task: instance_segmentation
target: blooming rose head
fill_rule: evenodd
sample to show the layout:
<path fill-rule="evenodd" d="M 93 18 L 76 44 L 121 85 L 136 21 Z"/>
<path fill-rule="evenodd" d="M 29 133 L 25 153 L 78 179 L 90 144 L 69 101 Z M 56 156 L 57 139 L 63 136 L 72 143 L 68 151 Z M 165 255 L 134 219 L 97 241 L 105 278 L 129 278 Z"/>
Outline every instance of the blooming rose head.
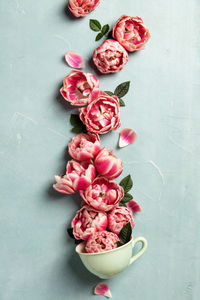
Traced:
<path fill-rule="evenodd" d="M 114 233 L 118 235 L 123 227 L 129 222 L 130 222 L 132 229 L 134 226 L 134 221 L 133 216 L 130 210 L 127 208 L 123 206 L 116 206 L 109 212 L 108 217 L 108 228 Z"/>
<path fill-rule="evenodd" d="M 75 17 L 82 17 L 86 16 L 89 12 L 93 11 L 98 4 L 99 4 L 100 0 L 69 0 L 69 4 L 68 6 L 70 10 Z"/>
<path fill-rule="evenodd" d="M 68 144 L 69 153 L 73 159 L 80 161 L 87 161 L 91 159 L 99 152 L 100 148 L 100 140 L 98 134 L 95 134 L 91 133 L 85 134 L 81 133 L 73 137 L 72 141 Z"/>
<path fill-rule="evenodd" d="M 80 118 L 85 125 L 89 133 L 90 132 L 101 134 L 104 134 L 112 130 L 114 130 L 120 127 L 120 111 L 119 100 L 117 96 L 110 96 L 104 92 L 100 91 L 97 97 L 93 99 L 91 103 L 86 107 L 80 109 Z"/>
<path fill-rule="evenodd" d="M 95 166 L 97 171 L 100 175 L 104 176 L 110 179 L 113 179 L 117 177 L 122 173 L 123 169 L 122 163 L 120 159 L 113 154 L 112 150 L 109 150 L 105 148 L 104 148 L 100 150 L 94 161 Z"/>
<path fill-rule="evenodd" d="M 85 249 L 87 253 L 95 253 L 102 252 L 110 250 L 117 248 L 117 241 L 119 241 L 119 237 L 115 234 L 111 232 L 105 231 L 100 231 L 90 236 L 86 243 Z"/>
<path fill-rule="evenodd" d="M 94 63 L 98 69 L 101 73 L 113 73 L 121 71 L 123 67 L 128 61 L 128 55 L 125 49 L 116 41 L 112 39 L 108 39 L 102 43 L 94 52 L 93 55 L 93 59 Z"/>
<path fill-rule="evenodd" d="M 56 184 L 53 185 L 53 188 L 59 192 L 65 194 L 72 194 L 79 190 L 83 190 L 87 188 L 93 181 L 96 175 L 96 171 L 94 166 L 92 162 L 84 162 L 80 163 L 74 160 L 72 160 L 67 163 L 66 170 L 66 174 L 61 176 L 55 176 Z"/>
<path fill-rule="evenodd" d="M 148 28 L 144 25 L 143 20 L 139 17 L 133 17 L 125 15 L 123 15 L 117 22 L 114 26 L 113 29 L 113 38 L 114 38 L 128 51 L 132 52 L 138 50 L 143 49 L 145 44 L 149 39 L 150 37 L 150 33 Z"/>
<path fill-rule="evenodd" d="M 87 205 L 84 205 L 76 214 L 71 223 L 73 230 L 73 234 L 76 239 L 79 239 L 86 240 L 93 234 L 97 231 L 101 231 L 106 230 L 107 224 L 107 214 L 104 212 L 99 212 L 95 210 L 91 207 Z"/>
<path fill-rule="evenodd" d="M 91 99 L 90 95 L 94 93 L 94 96 L 98 93 L 99 83 L 95 76 L 89 73 L 85 73 L 81 71 L 73 70 L 65 77 L 63 82 L 63 86 L 60 90 L 61 95 L 69 102 L 73 105 L 76 106 L 84 106 L 90 103 Z"/>
<path fill-rule="evenodd" d="M 124 196 L 124 191 L 122 187 L 118 185 L 115 181 L 111 181 L 104 177 L 103 177 L 98 176 L 93 182 L 86 190 L 82 191 L 80 191 L 80 194 L 84 201 L 89 205 L 95 209 L 99 211 L 107 211 L 111 210 L 114 206 L 118 204 Z"/>

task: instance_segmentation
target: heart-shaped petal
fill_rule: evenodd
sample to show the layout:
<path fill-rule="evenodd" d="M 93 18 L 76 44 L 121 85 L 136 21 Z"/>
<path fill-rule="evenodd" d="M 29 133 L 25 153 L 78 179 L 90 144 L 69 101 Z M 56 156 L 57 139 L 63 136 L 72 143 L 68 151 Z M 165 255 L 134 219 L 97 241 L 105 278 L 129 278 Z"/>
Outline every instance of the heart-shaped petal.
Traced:
<path fill-rule="evenodd" d="M 85 65 L 83 61 L 83 59 L 77 52 L 73 51 L 67 51 L 65 55 L 65 59 L 69 66 L 76 69 L 81 69 L 85 67 Z"/>
<path fill-rule="evenodd" d="M 94 290 L 94 294 L 98 295 L 102 295 L 106 297 L 111 298 L 112 296 L 110 290 L 108 286 L 105 282 L 103 282 L 101 283 L 96 285 L 96 286 Z"/>
<path fill-rule="evenodd" d="M 121 148 L 133 143 L 136 140 L 137 136 L 136 132 L 129 128 L 127 128 L 123 129 L 120 133 L 119 144 L 120 149 Z"/>
<path fill-rule="evenodd" d="M 140 206 L 136 201 L 132 200 L 130 200 L 127 205 L 128 208 L 133 212 L 141 212 L 142 210 Z"/>

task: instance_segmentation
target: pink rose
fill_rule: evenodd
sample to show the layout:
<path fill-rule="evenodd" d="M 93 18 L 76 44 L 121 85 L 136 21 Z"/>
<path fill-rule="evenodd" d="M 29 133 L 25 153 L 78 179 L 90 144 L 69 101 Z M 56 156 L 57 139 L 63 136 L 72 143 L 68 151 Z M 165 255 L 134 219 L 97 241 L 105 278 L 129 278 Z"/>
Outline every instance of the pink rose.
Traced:
<path fill-rule="evenodd" d="M 71 224 L 73 229 L 73 234 L 76 239 L 88 240 L 86 239 L 90 238 L 88 237 L 98 231 L 101 231 L 106 230 L 107 224 L 107 214 L 103 212 L 99 212 L 95 210 L 91 207 L 87 205 L 85 205 L 79 210 L 78 210 L 75 216 L 72 220 Z"/>
<path fill-rule="evenodd" d="M 85 249 L 87 253 L 95 253 L 102 252 L 110 250 L 117 248 L 117 241 L 119 241 L 119 237 L 115 234 L 111 232 L 105 231 L 100 231 L 90 236 L 86 243 Z"/>
<path fill-rule="evenodd" d="M 80 111 L 80 118 L 85 125 L 86 125 L 88 132 L 91 132 L 100 134 L 104 134 L 112 130 L 114 130 L 120 127 L 120 110 L 119 101 L 117 96 L 110 96 L 104 92 L 100 91 L 97 97 L 93 99 L 91 103 L 86 107 L 81 108 Z"/>
<path fill-rule="evenodd" d="M 70 156 L 76 160 L 81 161 L 87 161 L 91 159 L 99 152 L 100 148 L 100 140 L 98 134 L 95 134 L 91 133 L 85 134 L 81 133 L 73 137 L 72 141 L 68 144 L 68 147 Z"/>
<path fill-rule="evenodd" d="M 117 177 L 122 173 L 123 169 L 122 163 L 120 159 L 113 154 L 112 150 L 109 150 L 105 148 L 104 148 L 100 150 L 94 161 L 95 166 L 97 171 L 100 175 L 104 176 L 110 179 L 113 179 Z"/>
<path fill-rule="evenodd" d="M 86 16 L 89 12 L 93 11 L 98 4 L 99 4 L 100 0 L 69 0 L 69 4 L 68 6 L 70 10 L 75 17 L 82 17 Z"/>
<path fill-rule="evenodd" d="M 150 37 L 150 33 L 148 28 L 144 25 L 143 20 L 139 17 L 133 17 L 125 15 L 123 15 L 117 22 L 114 26 L 113 29 L 113 38 L 114 38 L 128 51 L 132 52 L 138 50 L 143 49 L 145 44 L 149 39 Z"/>
<path fill-rule="evenodd" d="M 128 55 L 125 49 L 116 41 L 112 39 L 108 39 L 105 41 L 96 49 L 95 50 L 93 54 L 93 59 L 94 63 L 98 69 L 101 73 L 113 73 L 121 71 L 123 67 L 128 61 Z"/>
<path fill-rule="evenodd" d="M 72 160 L 67 163 L 66 170 L 66 174 L 61 176 L 55 176 L 56 184 L 53 185 L 53 188 L 59 192 L 65 194 L 72 194 L 79 190 L 83 190 L 87 188 L 93 181 L 96 175 L 96 171 L 94 166 L 92 162 L 84 162 L 80 163 L 74 160 Z"/>
<path fill-rule="evenodd" d="M 130 222 L 132 229 L 134 226 L 134 221 L 133 216 L 131 212 L 128 208 L 121 206 L 116 206 L 109 212 L 108 217 L 108 229 L 112 231 L 114 233 L 118 235 L 123 227 L 129 222 Z"/>
<path fill-rule="evenodd" d="M 95 209 L 99 211 L 107 211 L 111 210 L 114 206 L 118 204 L 124 196 L 124 191 L 122 187 L 118 185 L 115 181 L 111 181 L 104 177 L 99 176 L 95 179 L 91 185 L 85 190 L 84 191 L 80 191 L 80 194 L 84 201 L 89 205 Z"/>
<path fill-rule="evenodd" d="M 93 75 L 89 73 L 85 73 L 81 71 L 73 70 L 65 77 L 63 82 L 63 86 L 60 90 L 61 95 L 69 102 L 73 105 L 76 106 L 84 106 L 90 103 L 91 99 L 90 97 L 93 93 L 94 95 L 98 94 L 99 82 L 94 75 Z"/>

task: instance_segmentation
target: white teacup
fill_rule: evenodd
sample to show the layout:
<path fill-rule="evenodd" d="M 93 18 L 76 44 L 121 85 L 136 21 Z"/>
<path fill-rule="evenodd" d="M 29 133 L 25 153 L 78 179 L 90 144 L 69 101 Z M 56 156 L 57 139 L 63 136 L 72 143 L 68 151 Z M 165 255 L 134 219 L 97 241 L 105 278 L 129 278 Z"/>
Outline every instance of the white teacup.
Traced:
<path fill-rule="evenodd" d="M 76 251 L 79 255 L 82 261 L 85 266 L 90 272 L 103 279 L 113 278 L 121 273 L 125 268 L 131 264 L 141 256 L 145 251 L 147 247 L 147 240 L 143 237 L 138 237 L 133 240 L 133 236 L 130 241 L 124 245 L 114 249 L 108 251 L 96 253 L 85 253 L 85 241 L 76 246 Z M 137 242 L 142 242 L 142 247 L 136 255 L 132 256 L 132 250 Z"/>

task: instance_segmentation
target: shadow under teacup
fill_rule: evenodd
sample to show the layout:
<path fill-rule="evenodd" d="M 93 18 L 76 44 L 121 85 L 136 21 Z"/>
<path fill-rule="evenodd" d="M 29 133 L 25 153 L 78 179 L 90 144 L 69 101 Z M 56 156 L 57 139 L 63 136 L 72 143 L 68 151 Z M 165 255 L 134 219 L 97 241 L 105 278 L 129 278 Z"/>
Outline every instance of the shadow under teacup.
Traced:
<path fill-rule="evenodd" d="M 76 248 L 76 251 L 79 255 L 82 261 L 85 266 L 90 272 L 103 279 L 113 278 L 121 273 L 125 268 L 131 264 L 141 256 L 145 251 L 147 247 L 147 240 L 143 237 L 139 237 L 135 238 L 132 237 L 130 241 L 124 245 L 109 251 L 102 252 L 96 253 L 85 253 L 85 242 L 80 243 Z M 138 253 L 132 256 L 132 251 L 136 243 L 142 242 L 142 246 Z"/>

